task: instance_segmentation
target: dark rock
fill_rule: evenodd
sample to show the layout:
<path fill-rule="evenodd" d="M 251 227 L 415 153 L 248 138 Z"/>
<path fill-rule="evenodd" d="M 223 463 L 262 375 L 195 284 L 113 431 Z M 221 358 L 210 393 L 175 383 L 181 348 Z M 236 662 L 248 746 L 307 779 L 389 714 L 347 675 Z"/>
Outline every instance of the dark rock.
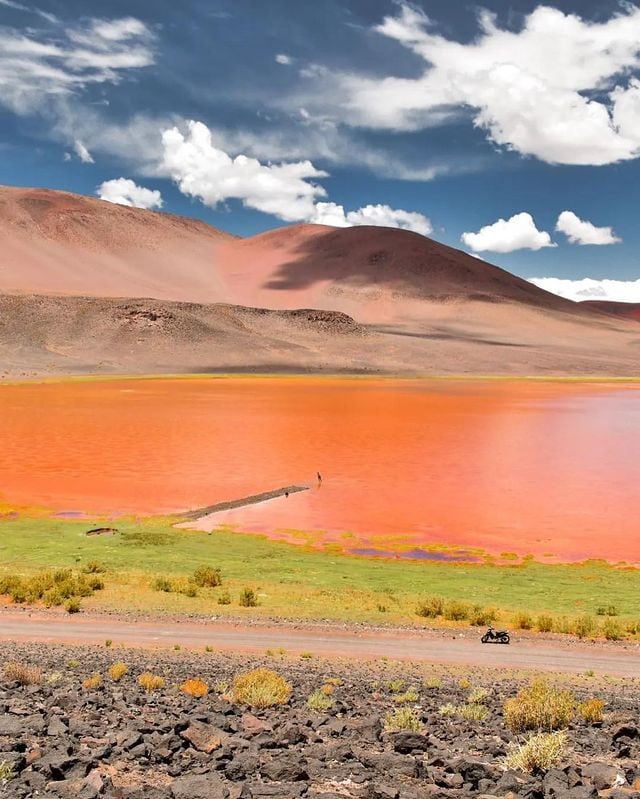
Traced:
<path fill-rule="evenodd" d="M 390 737 L 394 750 L 401 753 L 410 753 L 415 751 L 420 752 L 426 752 L 429 745 L 428 739 L 424 734 L 413 732 L 399 732 L 391 734 Z"/>
<path fill-rule="evenodd" d="M 582 776 L 591 782 L 595 787 L 599 791 L 626 783 L 626 778 L 617 767 L 603 762 L 592 762 L 582 768 Z"/>
<path fill-rule="evenodd" d="M 171 786 L 171 793 L 174 799 L 227 799 L 229 792 L 220 776 L 214 773 L 198 775 L 183 776 L 175 780 Z"/>
<path fill-rule="evenodd" d="M 308 779 L 308 774 L 306 770 L 306 761 L 296 753 L 286 753 L 281 755 L 262 764 L 261 773 L 264 777 L 273 781 L 280 781 L 295 782 Z"/>
<path fill-rule="evenodd" d="M 195 720 L 189 727 L 181 732 L 180 736 L 190 743 L 196 750 L 209 754 L 220 747 L 225 739 L 228 737 L 226 733 L 215 727 Z"/>

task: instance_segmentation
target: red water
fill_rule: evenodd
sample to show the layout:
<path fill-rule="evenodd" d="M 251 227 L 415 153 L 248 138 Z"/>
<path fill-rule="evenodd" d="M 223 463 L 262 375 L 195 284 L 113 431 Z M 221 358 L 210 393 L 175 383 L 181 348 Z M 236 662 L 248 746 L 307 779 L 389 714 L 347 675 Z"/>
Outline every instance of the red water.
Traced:
<path fill-rule="evenodd" d="M 203 506 L 293 484 L 310 484 L 312 490 L 217 515 L 213 522 L 298 541 L 302 530 L 313 543 L 338 542 L 345 548 L 391 551 L 441 544 L 572 560 L 593 557 L 640 562 L 640 398 L 636 386 L 505 381 L 483 382 L 290 378 L 182 379 L 163 379 L 5 386 L 0 389 L 0 498 L 11 505 L 42 505 L 55 511 L 117 514 L 126 512 L 157 513 Z M 315 479 L 317 470 L 324 476 L 320 487 Z"/>

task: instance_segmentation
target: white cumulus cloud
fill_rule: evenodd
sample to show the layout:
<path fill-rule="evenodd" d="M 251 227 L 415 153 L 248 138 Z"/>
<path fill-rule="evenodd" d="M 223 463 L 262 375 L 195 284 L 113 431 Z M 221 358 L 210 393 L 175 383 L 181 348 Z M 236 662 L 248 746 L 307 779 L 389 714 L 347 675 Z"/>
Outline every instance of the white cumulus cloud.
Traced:
<path fill-rule="evenodd" d="M 284 53 L 279 53 L 275 55 L 275 60 L 278 64 L 285 65 L 292 65 L 293 61 L 292 57 Z"/>
<path fill-rule="evenodd" d="M 606 279 L 594 279 L 590 278 L 574 279 L 565 279 L 553 277 L 543 277 L 539 278 L 531 278 L 529 281 L 541 288 L 558 295 L 575 301 L 588 300 L 605 300 L 623 302 L 640 302 L 640 279 L 629 281 Z"/>
<path fill-rule="evenodd" d="M 640 44 L 640 6 L 626 2 L 608 19 L 595 22 L 542 4 L 526 16 L 519 30 L 498 27 L 493 14 L 486 11 L 480 14 L 480 34 L 472 41 L 462 43 L 435 33 L 433 21 L 411 5 L 403 5 L 397 15 L 387 17 L 374 30 L 413 51 L 425 64 L 421 74 L 414 78 L 388 76 L 381 79 L 350 73 L 318 75 L 318 82 L 325 85 L 324 102 L 346 118 L 348 124 L 395 130 L 418 130 L 446 122 L 470 109 L 475 126 L 483 129 L 495 144 L 550 163 L 603 165 L 640 156 L 640 83 L 628 74 L 639 66 Z"/>
<path fill-rule="evenodd" d="M 433 227 L 430 220 L 422 214 L 417 212 L 411 212 L 400 209 L 394 209 L 385 204 L 367 205 L 356 210 L 345 212 L 344 206 L 331 202 L 317 202 L 315 209 L 315 214 L 309 221 L 316 223 L 342 227 L 366 225 L 392 227 L 413 231 L 427 236 L 433 232 Z"/>
<path fill-rule="evenodd" d="M 590 222 L 580 219 L 573 211 L 564 211 L 559 214 L 556 226 L 556 230 L 565 234 L 572 244 L 585 245 L 608 245 L 618 243 L 622 240 L 615 235 L 611 227 L 597 227 Z"/>
<path fill-rule="evenodd" d="M 552 242 L 549 232 L 538 230 L 531 214 L 522 212 L 512 216 L 507 220 L 501 218 L 493 224 L 485 226 L 476 232 L 464 232 L 460 240 L 474 252 L 491 251 L 501 253 L 507 253 L 522 249 L 538 250 L 543 248 L 558 246 Z"/>
<path fill-rule="evenodd" d="M 391 208 L 386 205 L 368 205 L 356 210 L 346 211 L 343 206 L 324 200 L 327 191 L 314 180 L 327 177 L 327 173 L 317 169 L 309 160 L 270 164 L 242 154 L 231 156 L 215 141 L 209 128 L 200 121 L 188 121 L 185 131 L 173 126 L 162 133 L 163 151 L 159 171 L 173 180 L 183 194 L 194 197 L 213 208 L 231 198 L 238 200 L 245 206 L 277 217 L 288 222 L 309 222 L 343 227 L 354 225 L 372 225 L 398 227 L 426 234 L 433 230 L 429 219 L 420 213 Z"/>
<path fill-rule="evenodd" d="M 127 206 L 148 209 L 161 208 L 163 203 L 161 192 L 157 190 L 152 190 L 138 185 L 131 179 L 121 177 L 103 182 L 96 191 L 100 199 L 113 203 Z"/>

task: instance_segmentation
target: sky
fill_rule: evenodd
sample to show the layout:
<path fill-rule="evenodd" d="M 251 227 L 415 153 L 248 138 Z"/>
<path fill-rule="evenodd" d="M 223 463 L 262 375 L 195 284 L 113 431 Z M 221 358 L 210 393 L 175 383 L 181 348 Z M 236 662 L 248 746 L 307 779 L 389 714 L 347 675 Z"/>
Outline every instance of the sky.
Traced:
<path fill-rule="evenodd" d="M 0 183 L 69 190 L 130 205 L 193 216 L 238 235 L 249 235 L 283 224 L 308 222 L 338 225 L 382 224 L 412 230 L 479 256 L 567 297 L 640 301 L 640 5 L 614 0 L 556 0 L 545 6 L 529 0 L 415 0 L 324 0 L 312 3 L 287 0 L 0 0 Z"/>

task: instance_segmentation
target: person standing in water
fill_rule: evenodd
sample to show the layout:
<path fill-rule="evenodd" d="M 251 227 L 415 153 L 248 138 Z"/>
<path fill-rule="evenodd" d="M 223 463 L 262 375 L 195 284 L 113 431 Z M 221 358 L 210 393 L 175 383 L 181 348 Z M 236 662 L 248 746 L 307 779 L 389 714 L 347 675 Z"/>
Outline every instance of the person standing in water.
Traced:
<path fill-rule="evenodd" d="M 322 476 L 320 472 L 318 470 L 317 475 L 318 484 L 321 484 L 322 482 Z"/>

